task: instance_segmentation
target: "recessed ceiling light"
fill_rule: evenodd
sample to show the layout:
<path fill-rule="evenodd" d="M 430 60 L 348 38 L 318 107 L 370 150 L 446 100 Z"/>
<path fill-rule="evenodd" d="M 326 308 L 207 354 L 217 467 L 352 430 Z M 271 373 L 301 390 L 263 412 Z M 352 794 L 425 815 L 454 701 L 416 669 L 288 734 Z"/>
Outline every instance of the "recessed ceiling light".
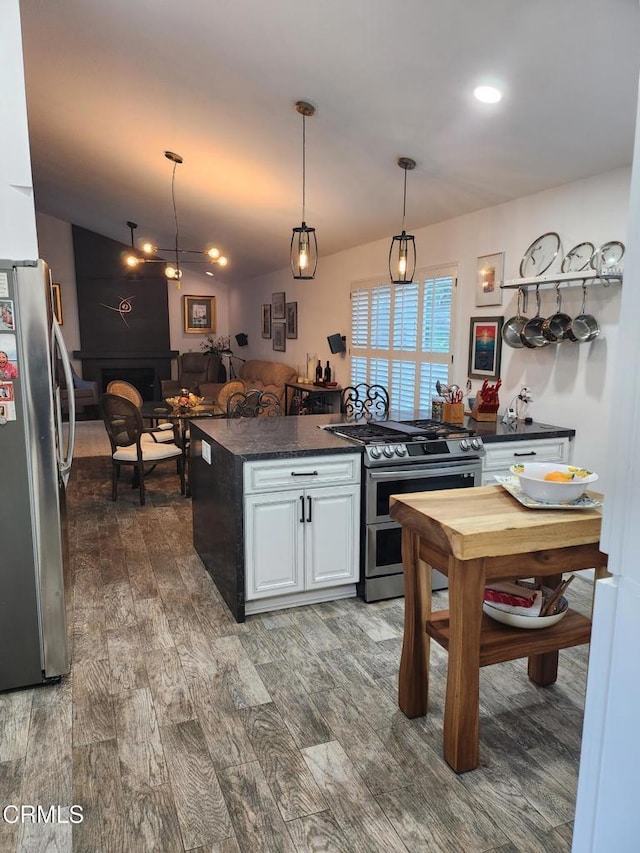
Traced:
<path fill-rule="evenodd" d="M 482 85 L 475 88 L 474 95 L 480 102 L 493 104 L 500 101 L 502 97 L 501 91 L 492 86 Z"/>

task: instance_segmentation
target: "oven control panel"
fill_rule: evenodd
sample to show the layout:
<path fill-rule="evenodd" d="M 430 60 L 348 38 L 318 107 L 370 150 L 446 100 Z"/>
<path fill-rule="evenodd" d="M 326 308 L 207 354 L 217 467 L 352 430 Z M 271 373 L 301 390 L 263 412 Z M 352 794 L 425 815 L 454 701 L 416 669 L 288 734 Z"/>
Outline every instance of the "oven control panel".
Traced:
<path fill-rule="evenodd" d="M 369 467 L 377 467 L 385 465 L 408 463 L 420 461 L 443 460 L 454 457 L 477 457 L 485 454 L 484 446 L 481 437 L 469 437 L 462 439 L 432 440 L 423 442 L 417 441 L 405 443 L 383 443 L 367 445 L 365 449 L 365 464 Z"/>

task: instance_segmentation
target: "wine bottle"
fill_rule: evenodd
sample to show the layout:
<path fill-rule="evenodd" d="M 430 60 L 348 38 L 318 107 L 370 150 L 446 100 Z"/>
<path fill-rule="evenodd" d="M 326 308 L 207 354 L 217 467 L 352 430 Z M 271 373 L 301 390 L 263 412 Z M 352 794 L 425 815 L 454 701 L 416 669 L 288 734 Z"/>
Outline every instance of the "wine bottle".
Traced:
<path fill-rule="evenodd" d="M 330 365 L 328 360 L 324 371 L 324 379 L 325 383 L 327 383 L 331 382 L 331 370 Z"/>
<path fill-rule="evenodd" d="M 315 373 L 315 378 L 317 383 L 321 383 L 323 378 L 323 372 L 321 362 L 319 358 L 318 360 Z"/>

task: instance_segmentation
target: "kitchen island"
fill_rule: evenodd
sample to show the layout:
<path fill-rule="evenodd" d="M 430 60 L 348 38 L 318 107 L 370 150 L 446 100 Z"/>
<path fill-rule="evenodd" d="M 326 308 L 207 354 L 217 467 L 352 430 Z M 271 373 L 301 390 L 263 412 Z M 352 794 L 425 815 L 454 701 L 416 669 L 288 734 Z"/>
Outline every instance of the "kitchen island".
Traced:
<path fill-rule="evenodd" d="M 353 595 L 359 580 L 364 526 L 361 522 L 362 446 L 336 436 L 318 427 L 347 420 L 340 414 L 301 417 L 195 421 L 191 422 L 191 482 L 193 502 L 194 546 L 235 618 L 242 622 L 247 613 Z M 465 425 L 482 438 L 487 450 L 483 465 L 483 482 L 494 482 L 494 475 L 507 472 L 512 460 L 522 455 L 546 461 L 569 461 L 571 440 L 576 430 L 543 424 L 477 422 L 467 418 Z M 397 416 L 396 420 L 409 420 L 421 415 L 411 412 Z"/>
<path fill-rule="evenodd" d="M 318 428 L 323 424 L 341 422 L 339 414 L 284 418 L 228 419 L 212 421 L 194 421 L 191 425 L 191 483 L 193 514 L 194 546 L 236 620 L 244 622 L 245 614 L 355 595 L 360 563 L 361 448 Z"/>

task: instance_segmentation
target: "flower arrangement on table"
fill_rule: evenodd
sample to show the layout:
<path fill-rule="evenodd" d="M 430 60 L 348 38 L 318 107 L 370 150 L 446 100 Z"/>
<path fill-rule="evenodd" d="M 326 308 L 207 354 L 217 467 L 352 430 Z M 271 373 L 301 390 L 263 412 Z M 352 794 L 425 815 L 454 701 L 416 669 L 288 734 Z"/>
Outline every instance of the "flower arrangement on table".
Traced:
<path fill-rule="evenodd" d="M 219 336 L 215 338 L 211 335 L 207 335 L 200 344 L 200 348 L 206 353 L 221 355 L 230 352 L 230 336 Z"/>
<path fill-rule="evenodd" d="M 178 396 L 166 398 L 166 402 L 175 409 L 180 410 L 184 410 L 193 409 L 202 404 L 205 398 L 203 397 L 199 397 L 185 388 L 182 388 Z"/>

